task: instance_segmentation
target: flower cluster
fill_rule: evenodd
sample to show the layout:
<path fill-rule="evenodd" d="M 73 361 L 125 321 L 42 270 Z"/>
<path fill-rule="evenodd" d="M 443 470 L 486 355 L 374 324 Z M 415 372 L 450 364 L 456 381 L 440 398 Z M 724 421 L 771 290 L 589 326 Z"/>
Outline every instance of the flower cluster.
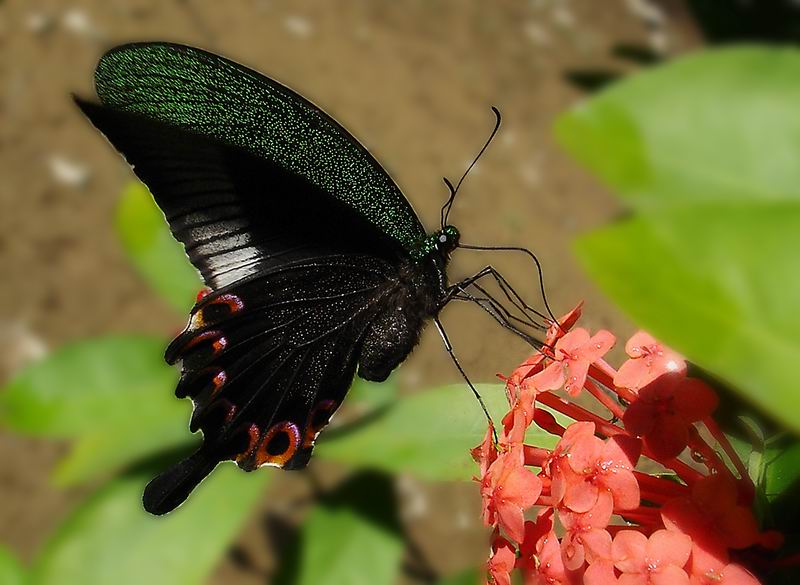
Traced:
<path fill-rule="evenodd" d="M 580 305 L 557 323 L 551 324 L 542 350 L 524 362 L 505 380 L 510 409 L 502 421 L 498 439 L 491 425 L 482 444 L 472 451 L 479 466 L 483 521 L 494 529 L 491 553 L 487 566 L 490 583 L 509 585 L 513 569 L 521 572 L 525 584 L 646 585 L 758 585 L 759 581 L 745 568 L 743 552 L 779 547 L 781 537 L 773 532 L 760 533 L 751 509 L 755 491 L 743 464 L 711 416 L 719 401 L 714 391 L 701 380 L 688 376 L 685 360 L 643 331 L 634 335 L 624 347 L 629 358 L 617 371 L 602 358 L 616 342 L 608 330 L 593 334 L 574 326 L 582 311 Z M 561 437 L 552 450 L 525 443 L 526 432 L 534 426 Z M 688 449 L 689 459 L 679 457 Z"/>

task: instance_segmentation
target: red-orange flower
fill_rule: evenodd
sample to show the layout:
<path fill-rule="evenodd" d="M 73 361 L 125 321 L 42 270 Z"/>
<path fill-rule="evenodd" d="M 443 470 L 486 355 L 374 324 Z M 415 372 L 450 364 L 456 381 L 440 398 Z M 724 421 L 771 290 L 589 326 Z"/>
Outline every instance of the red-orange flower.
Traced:
<path fill-rule="evenodd" d="M 614 378 L 614 385 L 621 387 L 636 390 L 645 386 L 660 376 L 665 374 L 686 373 L 686 364 L 684 358 L 679 354 L 668 348 L 656 340 L 648 333 L 640 331 L 628 340 L 625 347 L 627 355 L 631 358 L 622 365 Z"/>
<path fill-rule="evenodd" d="M 572 328 L 580 316 L 583 304 L 582 302 L 558 320 L 558 324 L 551 322 L 548 328 L 543 345 L 544 349 L 535 353 L 519 365 L 508 378 L 498 373 L 498 377 L 507 383 L 507 390 L 512 397 L 514 392 L 526 380 L 544 368 L 543 362 L 546 356 L 544 352 L 550 351 L 546 348 L 553 348 L 556 342 Z M 512 405 L 514 400 L 509 400 Z"/>
<path fill-rule="evenodd" d="M 561 545 L 562 559 L 566 568 L 570 570 L 579 569 L 587 561 L 591 563 L 595 558 L 606 558 L 611 541 L 611 537 L 605 529 L 608 525 L 613 511 L 613 500 L 611 494 L 606 491 L 601 491 L 595 504 L 590 511 L 583 513 L 576 513 L 564 507 L 559 508 L 559 519 L 566 530 Z"/>
<path fill-rule="evenodd" d="M 517 567 L 521 570 L 524 585 L 580 585 L 582 581 L 580 571 L 566 571 L 562 558 L 559 541 L 553 529 L 552 514 L 540 514 L 535 523 L 528 521 L 525 525 L 525 538 L 520 547 L 520 556 L 517 562 Z"/>
<path fill-rule="evenodd" d="M 496 460 L 491 464 L 482 480 L 481 491 L 483 502 L 483 518 L 486 525 L 498 525 L 508 537 L 518 543 L 524 539 L 524 511 L 533 506 L 541 493 L 542 483 L 539 477 L 523 465 L 523 451 L 521 446 L 515 446 L 500 454 Z"/>
<path fill-rule="evenodd" d="M 661 376 L 639 390 L 637 399 L 628 406 L 623 417 L 625 428 L 631 433 L 644 439 L 645 444 L 654 455 L 661 459 L 668 459 L 679 455 L 687 445 L 689 438 L 689 425 L 710 415 L 716 408 L 718 401 L 716 394 L 701 380 L 686 377 L 680 374 L 670 374 Z"/>
<path fill-rule="evenodd" d="M 705 562 L 698 562 L 694 548 L 690 562 L 690 579 L 691 585 L 760 585 L 760 582 L 748 571 L 741 566 L 735 563 L 729 563 L 721 561 L 712 557 L 704 556 Z"/>
<path fill-rule="evenodd" d="M 572 396 L 579 394 L 585 382 L 591 363 L 600 358 L 608 352 L 614 344 L 615 338 L 610 332 L 602 330 L 591 337 L 586 329 L 578 328 L 571 331 L 562 337 L 556 342 L 554 354 L 554 361 L 535 377 L 538 390 L 554 390 L 563 386 L 565 391 Z"/>
<path fill-rule="evenodd" d="M 759 534 L 756 520 L 750 508 L 738 504 L 736 483 L 727 475 L 718 474 L 705 477 L 696 482 L 689 497 L 672 499 L 665 503 L 661 511 L 661 516 L 666 527 L 689 535 L 697 546 L 704 550 L 716 552 L 720 547 L 737 549 L 749 547 L 759 542 Z"/>
<path fill-rule="evenodd" d="M 615 510 L 629 510 L 638 507 L 640 502 L 640 492 L 638 483 L 632 472 L 638 460 L 641 450 L 641 441 L 625 436 L 616 436 L 604 441 L 591 434 L 583 433 L 574 440 L 566 456 L 553 474 L 551 491 L 555 499 L 574 512 L 587 512 L 595 506 L 601 492 L 606 491 L 612 495 Z"/>
<path fill-rule="evenodd" d="M 653 533 L 649 538 L 640 532 L 633 530 L 625 530 L 618 532 L 611 547 L 615 565 L 622 573 L 618 580 L 619 585 L 689 585 L 689 578 L 683 567 L 687 564 L 691 551 L 691 540 L 687 535 L 662 529 Z"/>
<path fill-rule="evenodd" d="M 490 424 L 485 435 L 484 439 L 481 444 L 471 450 L 470 452 L 474 461 L 479 464 L 480 472 L 480 479 L 485 478 L 488 469 L 497 458 L 498 453 L 494 443 L 494 427 Z"/>
<path fill-rule="evenodd" d="M 492 582 L 496 585 L 510 585 L 511 581 L 510 573 L 514 569 L 516 558 L 516 554 L 515 550 L 509 542 L 504 538 L 498 536 L 493 541 L 491 555 L 487 563 L 487 568 Z"/>

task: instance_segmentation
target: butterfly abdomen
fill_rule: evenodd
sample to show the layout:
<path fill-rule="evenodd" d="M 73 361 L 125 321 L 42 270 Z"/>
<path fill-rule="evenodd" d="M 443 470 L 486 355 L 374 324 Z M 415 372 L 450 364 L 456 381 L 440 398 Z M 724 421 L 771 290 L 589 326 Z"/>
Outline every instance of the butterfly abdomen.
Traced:
<path fill-rule="evenodd" d="M 384 381 L 397 366 L 404 361 L 419 341 L 422 329 L 426 321 L 437 314 L 440 307 L 440 298 L 444 296 L 443 281 L 439 263 L 419 264 L 410 262 L 401 267 L 395 290 L 384 299 L 364 338 L 359 364 L 358 375 L 364 379 L 377 382 Z"/>

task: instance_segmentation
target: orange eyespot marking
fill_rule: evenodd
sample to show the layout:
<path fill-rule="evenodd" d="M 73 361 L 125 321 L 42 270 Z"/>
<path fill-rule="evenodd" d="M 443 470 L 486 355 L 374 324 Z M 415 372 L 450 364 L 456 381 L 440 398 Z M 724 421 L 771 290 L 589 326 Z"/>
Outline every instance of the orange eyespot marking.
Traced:
<path fill-rule="evenodd" d="M 247 446 L 245 450 L 235 456 L 235 461 L 241 466 L 243 466 L 247 460 L 251 458 L 257 448 L 261 434 L 259 427 L 253 423 L 247 427 Z"/>
<path fill-rule="evenodd" d="M 184 351 L 194 348 L 204 342 L 208 342 L 213 351 L 214 354 L 218 353 L 224 349 L 227 345 L 227 340 L 220 331 L 213 330 L 201 333 L 192 338 L 184 347 Z"/>
<path fill-rule="evenodd" d="M 209 303 L 209 305 L 226 305 L 228 308 L 230 313 L 232 314 L 242 310 L 244 308 L 244 304 L 238 296 L 231 294 L 223 294 L 218 297 Z"/>
<path fill-rule="evenodd" d="M 212 397 L 216 395 L 227 380 L 227 375 L 225 371 L 221 369 L 219 369 L 212 379 L 211 382 L 213 386 L 212 393 Z"/>
<path fill-rule="evenodd" d="M 255 455 L 255 462 L 257 466 L 271 466 L 282 467 L 295 453 L 300 443 L 300 433 L 296 425 L 290 422 L 286 421 L 272 426 L 261 441 Z"/>
<path fill-rule="evenodd" d="M 202 287 L 198 292 L 196 296 L 196 302 L 200 302 L 212 292 L 212 289 L 208 287 Z"/>
<path fill-rule="evenodd" d="M 337 407 L 336 401 L 332 400 L 326 400 L 317 404 L 312 410 L 309 416 L 304 435 L 303 447 L 308 448 L 312 447 L 316 438 L 320 432 L 329 422 Z"/>
<path fill-rule="evenodd" d="M 205 392 L 210 388 L 210 398 L 216 395 L 227 380 L 227 376 L 224 370 L 216 367 L 208 367 L 195 374 L 185 374 L 176 388 L 176 397 L 181 398 L 188 397 L 195 398 Z"/>
<path fill-rule="evenodd" d="M 214 325 L 224 320 L 234 314 L 240 311 L 244 308 L 244 304 L 238 296 L 231 294 L 224 294 L 210 300 L 195 311 L 190 320 L 190 329 L 196 329 L 208 325 Z"/>

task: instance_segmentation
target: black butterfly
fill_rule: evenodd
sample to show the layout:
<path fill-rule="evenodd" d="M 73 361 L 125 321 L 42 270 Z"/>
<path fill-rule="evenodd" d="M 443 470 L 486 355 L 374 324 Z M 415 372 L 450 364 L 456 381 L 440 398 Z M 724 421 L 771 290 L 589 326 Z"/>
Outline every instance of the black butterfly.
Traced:
<path fill-rule="evenodd" d="M 535 343 L 517 323 L 533 324 L 530 315 L 514 317 L 481 287 L 476 295 L 464 290 L 483 276 L 493 274 L 509 299 L 525 311 L 529 309 L 491 268 L 450 287 L 445 273 L 450 253 L 459 245 L 459 231 L 445 222 L 457 187 L 443 209 L 441 229 L 429 236 L 395 183 L 372 156 L 344 128 L 311 103 L 275 81 L 212 53 L 176 44 L 144 43 L 116 47 L 101 58 L 94 77 L 101 106 L 76 98 L 77 105 L 131 165 L 137 176 L 148 186 L 179 241 L 211 291 L 194 306 L 187 327 L 167 348 L 166 361 L 183 365 L 175 395 L 192 398 L 195 407 L 189 428 L 202 431 L 205 439 L 199 450 L 150 482 L 144 493 L 144 506 L 153 515 L 173 510 L 220 461 L 232 458 L 246 472 L 267 464 L 291 470 L 307 466 L 316 437 L 342 402 L 355 373 L 366 380 L 383 381 L 417 344 L 423 325 L 453 299 L 475 300 L 504 325 Z"/>

